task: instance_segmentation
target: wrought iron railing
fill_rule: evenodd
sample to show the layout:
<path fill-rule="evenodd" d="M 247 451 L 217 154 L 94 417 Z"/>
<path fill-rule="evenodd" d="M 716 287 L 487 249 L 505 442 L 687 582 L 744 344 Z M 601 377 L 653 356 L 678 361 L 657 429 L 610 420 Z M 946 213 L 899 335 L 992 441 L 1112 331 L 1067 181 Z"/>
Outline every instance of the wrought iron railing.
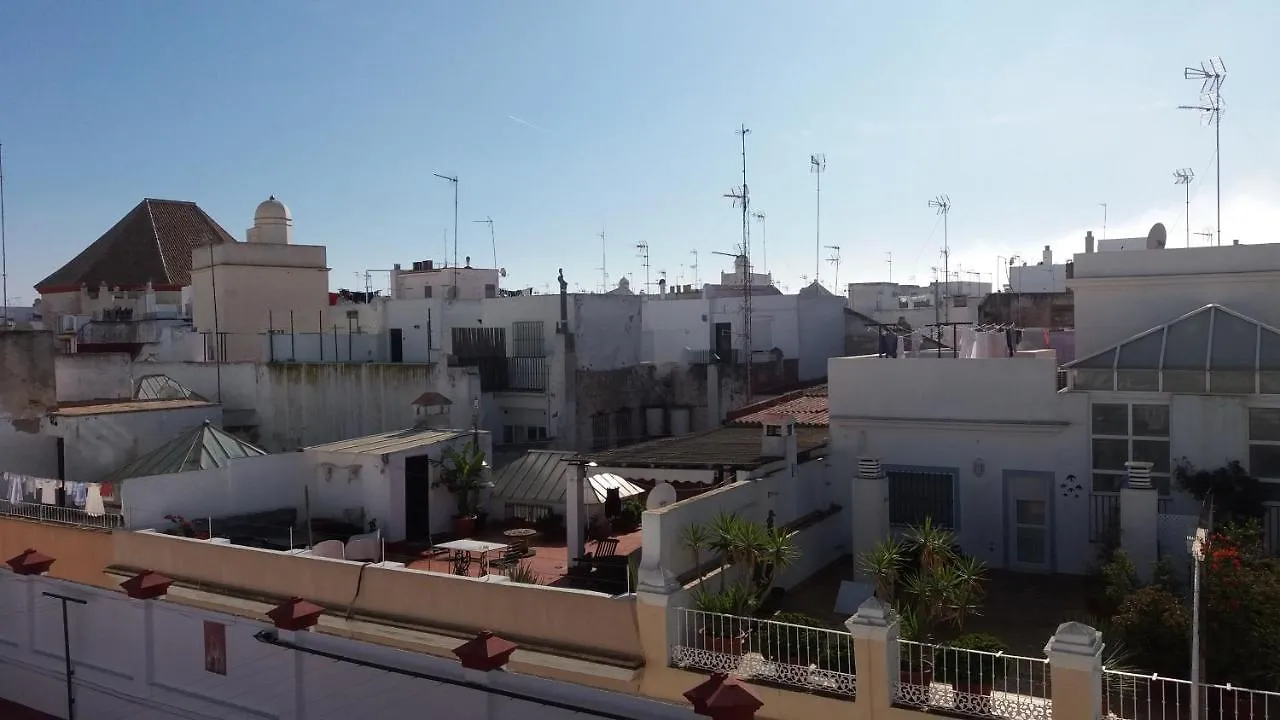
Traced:
<path fill-rule="evenodd" d="M 1103 676 L 1102 710 L 1104 717 L 1122 720 L 1191 720 L 1191 703 L 1192 683 L 1188 680 L 1104 669 Z M 1200 686 L 1200 717 L 1204 720 L 1265 720 L 1270 717 L 1280 718 L 1280 693 L 1207 683 Z"/>
<path fill-rule="evenodd" d="M 1010 718 L 1016 720 L 1050 720 L 1052 713 L 1048 660 L 901 640 L 899 644 L 900 672 L 893 700 L 899 705 L 982 718 Z"/>
<path fill-rule="evenodd" d="M 91 515 L 82 509 L 37 503 L 20 503 L 0 501 L 0 515 L 36 520 L 42 522 L 108 529 L 124 528 L 124 518 L 122 514 L 109 512 L 99 515 Z"/>
<path fill-rule="evenodd" d="M 673 666 L 711 672 L 726 672 L 751 682 L 771 683 L 852 698 L 856 692 L 856 677 L 851 636 L 845 631 L 811 627 L 762 619 L 719 614 L 684 608 L 675 609 L 677 625 L 669 658 Z"/>

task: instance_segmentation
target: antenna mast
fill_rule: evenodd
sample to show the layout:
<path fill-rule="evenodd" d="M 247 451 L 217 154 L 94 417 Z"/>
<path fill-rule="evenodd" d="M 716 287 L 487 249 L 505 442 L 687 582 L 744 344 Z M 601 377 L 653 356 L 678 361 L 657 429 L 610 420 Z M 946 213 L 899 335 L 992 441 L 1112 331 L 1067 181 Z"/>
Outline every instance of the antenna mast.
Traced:
<path fill-rule="evenodd" d="M 892 252 L 886 252 L 888 269 L 888 280 L 891 285 L 892 282 L 892 273 L 893 261 Z"/>
<path fill-rule="evenodd" d="M 1097 204 L 1103 209 L 1103 213 L 1102 234 L 1101 239 L 1105 241 L 1106 240 L 1106 236 L 1108 213 L 1108 204 L 1105 202 L 1101 202 Z"/>
<path fill-rule="evenodd" d="M 4 190 L 3 155 L 3 145 L 0 143 L 0 304 L 3 308 L 3 324 L 0 329 L 7 329 L 9 322 L 9 298 L 7 294 L 7 247 Z"/>
<path fill-rule="evenodd" d="M 1186 246 L 1190 248 L 1190 185 L 1194 178 L 1194 171 L 1190 168 L 1183 168 L 1174 171 L 1175 184 L 1185 186 L 1185 195 L 1186 217 L 1185 221 L 1186 229 Z"/>
<path fill-rule="evenodd" d="M 650 260 L 649 247 L 647 242 L 641 241 L 635 245 L 639 255 L 642 259 L 642 266 L 645 272 L 644 292 L 647 294 L 650 290 Z"/>
<path fill-rule="evenodd" d="M 1199 68 L 1188 67 L 1184 69 L 1184 78 L 1202 81 L 1200 105 L 1179 106 L 1180 109 L 1202 112 L 1206 121 L 1213 124 L 1215 131 L 1215 155 L 1216 167 L 1215 174 L 1217 201 L 1217 245 L 1222 245 L 1221 212 L 1221 168 L 1220 137 L 1221 117 L 1225 107 L 1221 93 L 1227 72 L 1221 58 L 1215 57 L 1202 63 Z"/>
<path fill-rule="evenodd" d="M 938 195 L 935 199 L 929 201 L 929 206 L 935 208 L 937 213 L 942 216 L 944 228 L 944 243 L 942 253 L 944 262 L 943 269 L 944 294 L 942 312 L 945 323 L 949 321 L 950 274 L 949 269 L 949 238 L 948 219 L 951 203 L 949 195 Z M 939 341 L 941 338 L 941 331 L 939 331 Z"/>
<path fill-rule="evenodd" d="M 824 247 L 832 251 L 831 256 L 826 260 L 834 266 L 835 272 L 835 276 L 833 281 L 835 289 L 839 292 L 839 283 L 838 279 L 839 275 L 839 268 L 841 260 L 839 245 L 828 245 Z"/>
<path fill-rule="evenodd" d="M 750 214 L 749 201 L 749 190 L 747 180 L 746 139 L 750 131 L 743 123 L 735 133 L 741 137 L 742 176 L 743 182 L 740 188 L 736 188 L 724 196 L 732 199 L 734 206 L 741 208 L 742 241 L 739 255 L 743 259 L 742 282 L 744 325 L 743 329 L 744 349 L 744 362 L 746 366 L 746 403 L 751 403 L 753 395 L 752 368 L 752 270 L 750 258 L 749 221 Z"/>
<path fill-rule="evenodd" d="M 475 223 L 480 223 L 487 224 L 489 228 L 491 236 L 491 243 L 493 254 L 493 268 L 498 269 L 498 264 L 496 250 L 496 237 L 494 231 L 494 222 L 491 217 L 486 217 L 485 219 L 472 221 Z"/>
<path fill-rule="evenodd" d="M 693 257 L 693 261 L 690 267 L 693 275 L 694 284 L 701 289 L 701 284 L 699 280 L 698 270 L 699 266 L 698 261 L 698 250 L 694 248 L 691 252 Z"/>
<path fill-rule="evenodd" d="M 815 227 L 815 268 L 814 283 L 820 283 L 821 248 L 820 237 L 820 199 L 821 177 L 826 168 L 825 154 L 820 153 L 810 155 L 810 172 L 816 176 L 816 204 Z"/>
<path fill-rule="evenodd" d="M 751 216 L 758 221 L 761 229 L 762 247 L 762 267 L 765 273 L 768 274 L 767 255 L 767 239 L 766 216 L 765 212 L 755 212 Z"/>
<path fill-rule="evenodd" d="M 598 235 L 601 241 L 602 263 L 600 268 L 602 281 L 601 290 L 602 294 L 608 292 L 607 254 L 606 234 L 603 229 Z"/>
<path fill-rule="evenodd" d="M 453 257 L 452 261 L 453 269 L 453 286 L 450 294 L 455 298 L 458 296 L 457 264 L 458 252 L 458 176 L 449 176 L 437 173 L 432 173 L 436 177 L 451 182 L 453 186 L 454 194 L 454 212 L 453 235 Z"/>

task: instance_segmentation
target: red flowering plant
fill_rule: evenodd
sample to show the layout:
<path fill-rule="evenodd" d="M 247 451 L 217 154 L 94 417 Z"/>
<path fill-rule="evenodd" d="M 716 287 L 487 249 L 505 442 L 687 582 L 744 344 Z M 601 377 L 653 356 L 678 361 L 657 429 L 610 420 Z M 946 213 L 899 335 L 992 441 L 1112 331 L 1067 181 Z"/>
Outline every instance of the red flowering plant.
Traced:
<path fill-rule="evenodd" d="M 1266 552 L 1260 523 L 1253 521 L 1228 525 L 1209 535 L 1203 566 L 1203 593 L 1202 633 L 1208 681 L 1268 690 L 1280 689 L 1280 653 L 1275 652 L 1275 639 L 1280 636 L 1280 567 Z"/>

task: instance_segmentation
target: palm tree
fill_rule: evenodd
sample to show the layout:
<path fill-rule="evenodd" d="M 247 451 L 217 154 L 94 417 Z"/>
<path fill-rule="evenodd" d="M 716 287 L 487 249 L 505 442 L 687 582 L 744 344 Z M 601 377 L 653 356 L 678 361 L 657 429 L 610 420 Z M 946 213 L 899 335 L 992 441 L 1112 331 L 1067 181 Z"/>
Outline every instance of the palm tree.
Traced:
<path fill-rule="evenodd" d="M 454 445 L 443 450 L 441 479 L 432 486 L 444 485 L 455 497 L 457 504 L 457 518 L 474 517 L 478 508 L 480 490 L 491 486 L 484 474 L 486 463 L 485 453 L 474 442 L 470 442 L 460 450 Z"/>
<path fill-rule="evenodd" d="M 682 544 L 693 554 L 693 563 L 695 570 L 699 575 L 699 587 L 703 576 L 701 553 L 709 547 L 711 536 L 706 527 L 699 523 L 693 523 L 685 528 L 682 534 Z"/>

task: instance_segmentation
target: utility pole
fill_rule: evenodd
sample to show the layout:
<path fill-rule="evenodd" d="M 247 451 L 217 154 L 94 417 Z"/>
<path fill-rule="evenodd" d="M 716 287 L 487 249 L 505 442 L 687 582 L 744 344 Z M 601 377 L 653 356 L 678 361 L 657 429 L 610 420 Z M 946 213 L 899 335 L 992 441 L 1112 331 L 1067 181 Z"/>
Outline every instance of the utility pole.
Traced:
<path fill-rule="evenodd" d="M 699 268 L 698 259 L 698 250 L 694 248 L 691 252 L 693 259 L 691 266 L 691 270 L 693 277 L 694 284 L 700 289 L 701 289 L 700 279 L 698 273 Z"/>
<path fill-rule="evenodd" d="M 1194 171 L 1190 168 L 1184 168 L 1174 171 L 1175 184 L 1185 186 L 1186 226 L 1186 247 L 1190 247 L 1190 185 L 1194 178 Z"/>
<path fill-rule="evenodd" d="M 485 219 L 472 221 L 475 223 L 480 223 L 487 224 L 490 230 L 491 238 L 491 243 L 493 254 L 493 268 L 498 270 L 498 264 L 496 252 L 496 238 L 494 230 L 494 222 L 491 217 L 486 217 Z"/>
<path fill-rule="evenodd" d="M 0 143 L 0 297 L 3 297 L 3 316 L 0 329 L 7 329 L 9 322 L 9 297 L 7 293 L 7 247 L 4 186 L 3 155 L 3 145 Z"/>
<path fill-rule="evenodd" d="M 834 266 L 835 276 L 833 281 L 835 290 L 839 293 L 839 268 L 841 260 L 839 245 L 827 245 L 826 248 L 832 251 L 832 255 L 827 260 Z"/>
<path fill-rule="evenodd" d="M 741 137 L 742 185 L 724 196 L 732 199 L 734 206 L 741 208 L 741 226 L 742 230 L 741 257 L 743 261 L 743 267 L 744 359 L 746 367 L 746 400 L 748 404 L 752 401 L 753 395 L 752 364 L 752 267 L 750 257 L 749 222 L 750 212 L 750 199 L 747 178 L 746 139 L 750 131 L 743 123 L 735 133 Z"/>
<path fill-rule="evenodd" d="M 814 283 L 820 283 L 821 249 L 820 234 L 820 201 L 821 177 L 826 168 L 825 154 L 820 153 L 810 155 L 810 170 L 816 179 L 816 204 L 815 227 L 815 268 Z"/>
<path fill-rule="evenodd" d="M 762 252 L 762 267 L 765 273 L 768 274 L 767 255 L 767 239 L 766 216 L 765 212 L 753 212 L 752 217 L 757 220 L 760 225 L 761 230 Z"/>
<path fill-rule="evenodd" d="M 449 176 L 437 173 L 432 173 L 438 178 L 451 182 L 453 186 L 454 196 L 453 250 L 452 257 L 453 273 L 453 285 L 451 295 L 455 300 L 458 296 L 458 187 L 458 176 Z"/>
<path fill-rule="evenodd" d="M 936 209 L 937 214 L 942 216 L 944 228 L 944 244 L 942 253 L 944 262 L 943 266 L 944 282 L 946 286 L 943 302 L 948 305 L 942 311 L 945 322 L 949 322 L 949 307 L 950 285 L 949 262 L 949 235 L 948 220 L 951 203 L 948 195 L 938 195 L 935 199 L 929 201 L 929 206 Z"/>
<path fill-rule="evenodd" d="M 61 610 L 64 652 L 64 665 L 66 693 L 67 715 L 68 720 L 75 720 L 76 715 L 74 685 L 74 670 L 71 659 L 68 610 L 68 603 L 84 606 L 88 603 L 85 600 L 50 592 L 42 592 L 44 596 L 61 601 Z"/>
<path fill-rule="evenodd" d="M 1215 157 L 1216 167 L 1215 174 L 1217 201 L 1217 243 L 1220 247 L 1222 243 L 1221 216 L 1221 168 L 1220 137 L 1221 117 L 1225 107 L 1221 92 L 1227 73 L 1222 58 L 1215 57 L 1203 62 L 1199 68 L 1185 67 L 1184 78 L 1202 81 L 1200 105 L 1179 106 L 1179 109 L 1194 110 L 1202 113 L 1206 121 L 1213 124 L 1215 131 Z"/>
<path fill-rule="evenodd" d="M 606 234 L 603 229 L 598 235 L 601 241 L 602 263 L 600 268 L 602 280 L 601 290 L 602 294 L 608 292 L 607 254 Z"/>
<path fill-rule="evenodd" d="M 648 294 L 650 290 L 650 267 L 651 269 L 649 247 L 647 242 L 641 241 L 635 246 L 642 261 L 642 266 L 645 272 L 644 292 Z"/>

